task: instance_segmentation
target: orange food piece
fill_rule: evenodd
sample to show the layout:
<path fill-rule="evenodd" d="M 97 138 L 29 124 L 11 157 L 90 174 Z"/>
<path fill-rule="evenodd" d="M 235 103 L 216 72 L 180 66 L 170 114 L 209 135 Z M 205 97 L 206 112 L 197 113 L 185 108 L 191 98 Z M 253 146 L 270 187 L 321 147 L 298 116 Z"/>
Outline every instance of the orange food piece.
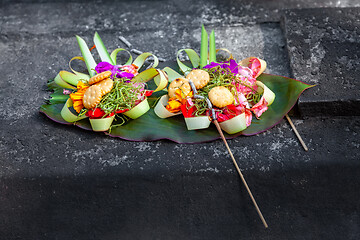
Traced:
<path fill-rule="evenodd" d="M 83 102 L 83 98 L 84 94 L 89 87 L 85 84 L 83 82 L 79 81 L 77 85 L 77 89 L 79 89 L 75 92 L 70 94 L 70 97 L 73 102 L 73 107 L 75 110 L 75 111 L 79 113 L 80 112 L 83 107 L 84 109 Z"/>

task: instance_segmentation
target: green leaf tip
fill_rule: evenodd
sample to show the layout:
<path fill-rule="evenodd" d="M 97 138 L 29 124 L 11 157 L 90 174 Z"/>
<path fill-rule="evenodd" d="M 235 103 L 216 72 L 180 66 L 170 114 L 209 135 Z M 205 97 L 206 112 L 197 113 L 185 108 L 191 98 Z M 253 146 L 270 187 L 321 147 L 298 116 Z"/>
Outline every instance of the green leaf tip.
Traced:
<path fill-rule="evenodd" d="M 97 65 L 86 43 L 82 38 L 77 35 L 76 34 L 77 41 L 81 52 L 89 72 L 90 76 L 94 76 L 96 72 L 91 69 L 95 69 L 96 65 Z"/>
<path fill-rule="evenodd" d="M 204 25 L 202 25 L 201 38 L 200 58 L 200 67 L 202 68 L 207 65 L 208 55 L 208 35 L 205 29 Z"/>
<path fill-rule="evenodd" d="M 214 62 L 216 62 L 216 49 L 215 38 L 215 34 L 214 30 L 212 30 L 209 38 L 209 63 Z"/>
<path fill-rule="evenodd" d="M 93 41 L 96 47 L 96 49 L 101 59 L 101 61 L 110 63 L 110 64 L 114 65 L 114 63 L 109 54 L 100 36 L 96 31 L 94 35 Z"/>

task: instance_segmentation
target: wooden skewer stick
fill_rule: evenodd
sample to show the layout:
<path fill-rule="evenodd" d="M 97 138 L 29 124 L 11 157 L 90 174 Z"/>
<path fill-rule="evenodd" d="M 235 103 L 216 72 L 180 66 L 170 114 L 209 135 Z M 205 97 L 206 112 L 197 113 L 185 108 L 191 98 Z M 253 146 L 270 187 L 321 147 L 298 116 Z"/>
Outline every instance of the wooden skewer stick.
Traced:
<path fill-rule="evenodd" d="M 298 139 L 303 147 L 305 151 L 308 151 L 308 148 L 300 135 L 297 130 L 295 126 L 292 121 L 288 115 L 289 114 L 284 115 L 286 116 L 286 118 L 290 124 L 296 135 Z"/>
<path fill-rule="evenodd" d="M 253 203 L 259 216 L 265 227 L 266 228 L 268 228 L 268 226 L 265 219 L 264 218 L 251 192 L 250 188 L 249 188 L 245 179 L 232 153 L 231 149 L 230 149 L 223 133 L 217 120 L 213 120 L 214 124 L 215 124 L 218 131 L 229 153 L 235 166 L 240 177 L 245 187 L 248 192 Z"/>

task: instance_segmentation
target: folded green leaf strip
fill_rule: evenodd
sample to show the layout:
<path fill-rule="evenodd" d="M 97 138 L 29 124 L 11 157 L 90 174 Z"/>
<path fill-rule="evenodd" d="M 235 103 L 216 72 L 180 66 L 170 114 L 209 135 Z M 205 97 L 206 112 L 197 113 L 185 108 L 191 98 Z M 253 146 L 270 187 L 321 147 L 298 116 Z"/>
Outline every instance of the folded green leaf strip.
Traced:
<path fill-rule="evenodd" d="M 169 98 L 167 94 L 164 94 L 159 100 L 154 109 L 155 114 L 160 118 L 167 118 L 182 114 L 180 110 L 178 113 L 173 113 L 169 112 L 166 108 L 167 103 L 169 99 Z"/>
<path fill-rule="evenodd" d="M 82 80 L 86 80 L 87 77 L 83 78 L 85 77 L 82 75 L 77 75 L 73 73 L 66 71 L 61 71 L 60 74 L 61 78 L 66 82 L 74 86 L 77 86 L 77 83 Z M 85 75 L 87 76 L 89 75 Z"/>
<path fill-rule="evenodd" d="M 216 62 L 216 51 L 215 38 L 215 34 L 213 29 L 209 37 L 209 60 L 210 64 L 212 62 Z"/>
<path fill-rule="evenodd" d="M 113 65 L 115 65 L 110 56 L 101 38 L 97 32 L 96 32 L 93 39 L 94 43 L 96 47 L 96 49 L 101 59 L 101 61 L 111 63 Z"/>
<path fill-rule="evenodd" d="M 184 76 L 180 74 L 174 70 L 168 67 L 166 67 L 162 70 L 165 71 L 168 76 L 168 82 L 172 82 L 174 80 L 178 78 L 182 78 Z"/>
<path fill-rule="evenodd" d="M 113 63 L 113 65 L 117 65 L 117 54 L 122 51 L 124 51 L 128 53 L 129 54 L 129 58 L 128 59 L 123 65 L 130 65 L 132 63 L 133 59 L 133 58 L 130 52 L 123 48 L 119 48 L 115 49 L 111 54 L 110 57 Z"/>
<path fill-rule="evenodd" d="M 247 128 L 246 123 L 245 112 L 235 117 L 223 122 L 219 123 L 220 126 L 222 130 L 229 134 L 234 134 L 239 132 L 242 131 Z"/>
<path fill-rule="evenodd" d="M 161 70 L 158 70 L 158 72 L 159 74 L 154 77 L 154 81 L 157 86 L 157 88 L 153 91 L 155 92 L 159 91 L 163 89 L 167 86 L 168 82 L 168 79 L 165 72 Z"/>
<path fill-rule="evenodd" d="M 107 131 L 110 127 L 115 117 L 116 116 L 114 116 L 110 117 L 97 119 L 89 119 L 90 121 L 91 126 L 93 131 L 100 132 L 102 132 Z"/>
<path fill-rule="evenodd" d="M 265 84 L 259 81 L 256 81 L 256 83 L 258 87 L 257 92 L 261 94 L 263 94 L 264 97 L 269 106 L 274 102 L 275 96 L 274 92 L 269 89 Z"/>
<path fill-rule="evenodd" d="M 132 119 L 136 119 L 143 115 L 144 114 L 151 109 L 150 108 L 150 107 L 147 98 L 141 102 L 133 108 L 132 109 L 128 111 L 123 113 L 125 115 L 131 118 Z"/>
<path fill-rule="evenodd" d="M 192 49 L 182 49 L 177 52 L 177 63 L 182 73 L 187 74 L 194 68 L 198 68 L 200 65 L 200 58 L 196 52 Z M 190 62 L 191 60 L 192 67 L 190 67 L 186 65 L 180 61 L 179 56 L 182 51 L 183 51 L 188 55 Z"/>
<path fill-rule="evenodd" d="M 71 99 L 69 98 L 64 105 L 61 111 L 61 116 L 65 121 L 70 122 L 75 122 L 85 118 L 87 118 L 87 116 L 79 116 L 72 113 L 69 108 L 72 107 L 73 103 Z"/>
<path fill-rule="evenodd" d="M 194 130 L 205 129 L 209 127 L 211 122 L 208 116 L 200 116 L 198 117 L 194 117 L 184 118 L 185 120 L 186 125 L 188 130 Z"/>
<path fill-rule="evenodd" d="M 67 72 L 65 71 L 60 71 L 54 79 L 54 82 L 58 85 L 63 88 L 71 89 L 75 89 L 77 88 L 72 85 L 66 82 L 63 78 L 64 76 Z"/>
<path fill-rule="evenodd" d="M 133 63 L 136 66 L 140 69 L 143 65 L 145 61 L 148 57 L 152 56 L 154 59 L 152 66 L 152 68 L 156 68 L 158 66 L 159 62 L 158 58 L 154 55 L 152 53 L 146 52 L 144 53 L 143 53 L 136 58 Z"/>
<path fill-rule="evenodd" d="M 168 82 L 167 76 L 165 75 L 163 71 L 154 68 L 150 68 L 140 73 L 134 77 L 132 81 L 136 83 L 145 83 L 153 79 L 157 87 L 154 91 L 155 92 L 159 91 L 165 88 Z"/>
<path fill-rule="evenodd" d="M 79 46 L 88 70 L 89 74 L 91 77 L 95 75 L 96 74 L 95 70 L 94 70 L 97 64 L 96 63 L 86 43 L 81 37 L 77 36 L 76 36 L 78 43 Z"/>
<path fill-rule="evenodd" d="M 75 60 L 82 60 L 80 61 L 85 62 L 84 58 L 79 56 L 75 56 L 77 57 L 73 57 L 69 62 L 69 67 L 72 71 L 78 78 L 78 80 L 83 80 L 88 81 L 90 78 L 91 77 L 87 74 L 82 73 L 74 70 L 71 65 L 72 61 Z M 76 86 L 77 85 L 77 81 L 75 82 L 70 83 L 74 85 Z"/>

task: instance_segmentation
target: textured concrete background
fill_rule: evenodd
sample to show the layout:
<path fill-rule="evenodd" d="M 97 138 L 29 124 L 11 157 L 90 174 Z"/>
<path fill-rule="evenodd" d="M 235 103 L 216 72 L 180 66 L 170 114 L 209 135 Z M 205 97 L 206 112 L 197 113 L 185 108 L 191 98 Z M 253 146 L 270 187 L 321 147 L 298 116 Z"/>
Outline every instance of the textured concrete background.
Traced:
<path fill-rule="evenodd" d="M 360 239 L 359 169 L 359 134 L 360 123 L 358 108 L 350 108 L 359 101 L 357 72 L 359 68 L 359 1 L 254 1 L 184 1 L 84 2 L 68 3 L 64 1 L 2 1 L 0 7 L 0 94 L 3 100 L 0 104 L 0 183 L 0 239 Z M 152 52 L 168 61 L 174 61 L 177 50 L 186 47 L 199 49 L 200 23 L 216 30 L 217 45 L 231 50 L 238 59 L 252 55 L 265 58 L 270 66 L 267 72 L 296 78 L 319 86 L 306 91 L 300 101 L 301 115 L 294 113 L 293 119 L 309 148 L 310 152 L 304 152 L 286 120 L 264 133 L 251 137 L 239 137 L 228 142 L 270 226 L 268 230 L 264 229 L 237 175 L 224 145 L 219 141 L 203 144 L 181 145 L 168 141 L 146 142 L 129 142 L 69 126 L 56 124 L 37 111 L 50 94 L 46 89 L 46 81 L 65 68 L 70 58 L 80 54 L 74 35 L 79 34 L 89 42 L 95 31 L 99 32 L 108 48 L 125 47 L 117 37 L 124 36 L 138 49 Z"/>

